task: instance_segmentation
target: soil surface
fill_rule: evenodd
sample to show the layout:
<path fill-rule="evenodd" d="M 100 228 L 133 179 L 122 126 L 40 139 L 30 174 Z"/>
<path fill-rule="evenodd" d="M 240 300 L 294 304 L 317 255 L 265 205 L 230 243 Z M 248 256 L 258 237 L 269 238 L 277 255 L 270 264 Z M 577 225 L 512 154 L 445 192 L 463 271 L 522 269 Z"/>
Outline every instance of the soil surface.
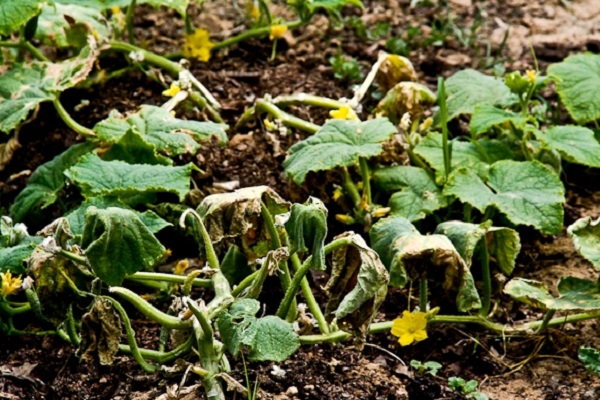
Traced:
<path fill-rule="evenodd" d="M 230 126 L 228 145 L 206 144 L 197 155 L 184 157 L 177 162 L 194 161 L 203 171 L 193 179 L 203 195 L 219 191 L 226 181 L 244 187 L 266 184 L 291 201 L 302 201 L 310 194 L 320 197 L 335 210 L 331 197 L 336 176 L 313 174 L 301 189 L 286 179 L 281 164 L 289 147 L 306 135 L 290 129 L 283 135 L 270 134 L 258 123 L 255 127 L 234 129 L 238 117 L 260 97 L 303 92 L 337 98 L 352 96 L 351 82 L 335 80 L 328 58 L 340 53 L 357 58 L 366 73 L 392 35 L 405 39 L 404 53 L 414 64 L 422 81 L 434 87 L 439 75 L 449 76 L 461 69 L 475 68 L 488 73 L 534 68 L 533 50 L 541 69 L 577 51 L 599 51 L 600 2 L 595 0 L 493 1 L 449 0 L 447 7 L 423 0 L 411 8 L 409 0 L 366 0 L 364 10 L 344 9 L 344 18 L 353 17 L 369 29 L 386 22 L 392 29 L 380 37 L 366 37 L 356 28 L 335 26 L 323 16 L 279 43 L 276 57 L 270 61 L 271 42 L 266 39 L 249 41 L 214 55 L 209 63 L 193 63 L 191 69 L 223 106 L 223 115 Z M 429 339 L 403 349 L 390 334 L 371 335 L 367 346 L 360 352 L 349 343 L 305 346 L 283 363 L 276 364 L 251 362 L 247 365 L 250 382 L 259 382 L 261 399 L 454 399 L 464 398 L 448 388 L 447 379 L 454 376 L 480 381 L 479 390 L 493 399 L 600 399 L 600 378 L 587 372 L 576 356 L 581 345 L 600 348 L 600 322 L 590 321 L 524 337 L 503 337 L 470 327 L 436 325 L 428 329 Z M 130 357 L 122 355 L 110 366 L 81 362 L 74 348 L 57 337 L 32 335 L 3 338 L 0 350 L 0 399 L 203 399 L 198 376 L 183 369 L 148 375 Z M 37 118 L 19 132 L 20 147 L 0 171 L 0 210 L 6 209 L 28 180 L 31 171 L 79 140 L 58 118 L 51 107 L 42 106 Z M 112 109 L 130 113 L 142 104 L 163 104 L 162 86 L 137 71 L 90 89 L 75 89 L 63 98 L 67 108 L 78 122 L 88 127 L 105 118 Z M 565 232 L 555 237 L 543 236 L 529 230 L 520 230 L 523 246 L 514 275 L 541 280 L 554 289 L 558 278 L 565 275 L 597 279 L 599 273 L 576 253 Z M 176 52 L 182 44 L 183 24 L 173 11 L 138 7 L 135 17 L 137 41 L 160 53 Z M 566 169 L 567 197 L 565 227 L 582 216 L 600 217 L 600 177 L 598 171 L 571 167 Z M 228 5 L 208 3 L 206 13 L 194 8 L 192 22 L 217 34 L 237 28 L 241 10 Z M 495 311 L 500 322 L 540 318 L 538 314 L 502 298 Z M 394 319 L 407 305 L 406 290 L 390 290 L 377 319 Z M 139 319 L 135 321 L 138 342 L 149 348 L 157 347 L 158 327 Z M 437 376 L 418 376 L 408 365 L 411 360 L 437 361 L 444 365 Z M 296 115 L 321 124 L 328 114 L 308 108 L 296 108 Z M 245 386 L 244 364 L 241 359 L 232 360 L 232 377 Z M 193 109 L 178 113 L 180 117 L 203 119 L 202 115 Z M 102 61 L 105 68 L 117 66 L 123 61 L 117 57 Z M 49 221 L 29 221 L 31 232 Z M 333 232 L 346 229 L 332 220 Z M 320 275 L 312 278 L 321 284 L 327 277 Z M 74 111 L 83 99 L 90 104 Z M 244 398 L 241 394 L 229 393 L 232 399 Z"/>

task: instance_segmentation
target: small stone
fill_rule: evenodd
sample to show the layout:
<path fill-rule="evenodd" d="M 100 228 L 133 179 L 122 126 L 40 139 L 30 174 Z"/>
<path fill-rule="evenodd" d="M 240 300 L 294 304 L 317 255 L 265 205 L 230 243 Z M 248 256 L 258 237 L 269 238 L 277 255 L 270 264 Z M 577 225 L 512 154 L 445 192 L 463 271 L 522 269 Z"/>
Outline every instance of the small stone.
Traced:
<path fill-rule="evenodd" d="M 294 386 L 290 386 L 286 391 L 285 394 L 292 397 L 296 396 L 299 392 L 298 388 Z"/>
<path fill-rule="evenodd" d="M 304 385 L 304 390 L 309 391 L 310 391 L 314 390 L 315 386 L 313 385 L 306 385 L 305 387 Z"/>

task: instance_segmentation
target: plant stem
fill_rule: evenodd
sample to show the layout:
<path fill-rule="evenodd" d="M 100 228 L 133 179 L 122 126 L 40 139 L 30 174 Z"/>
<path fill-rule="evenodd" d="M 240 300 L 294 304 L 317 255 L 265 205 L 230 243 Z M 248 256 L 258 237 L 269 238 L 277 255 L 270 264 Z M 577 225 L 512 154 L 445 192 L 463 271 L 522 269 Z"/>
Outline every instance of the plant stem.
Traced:
<path fill-rule="evenodd" d="M 10 316 L 12 316 L 20 314 L 27 312 L 31 310 L 31 307 L 30 303 L 25 303 L 24 305 L 17 307 L 13 307 L 4 301 L 0 301 L 0 311 L 4 314 Z"/>
<path fill-rule="evenodd" d="M 545 332 L 556 311 L 554 310 L 548 310 L 545 315 L 543 320 L 541 324 L 536 331 L 537 335 Z"/>
<path fill-rule="evenodd" d="M 133 274 L 125 277 L 126 280 L 138 282 L 141 281 L 154 281 L 175 283 L 184 284 L 188 276 L 182 276 L 165 273 L 143 272 L 137 272 Z M 212 288 L 212 281 L 209 279 L 204 279 L 194 278 L 192 281 L 192 286 L 208 288 Z"/>
<path fill-rule="evenodd" d="M 361 202 L 361 197 L 356 186 L 352 180 L 348 171 L 346 167 L 342 167 L 342 185 L 345 191 L 351 199 L 353 203 L 354 207 L 359 207 Z"/>
<path fill-rule="evenodd" d="M 419 306 L 421 311 L 423 312 L 427 312 L 428 294 L 428 283 L 426 278 L 420 278 L 419 283 Z"/>
<path fill-rule="evenodd" d="M 180 219 L 180 225 L 185 228 L 185 219 L 189 214 L 194 218 L 200 231 L 201 236 L 201 240 L 204 246 L 209 267 L 215 270 L 220 270 L 219 261 L 215 251 L 209 234 L 204 224 L 202 219 L 198 213 L 191 209 L 187 209 L 182 215 Z"/>
<path fill-rule="evenodd" d="M 359 157 L 359 162 L 362 180 L 363 188 L 363 198 L 365 198 L 368 207 L 367 212 L 371 208 L 372 204 L 371 190 L 370 181 L 370 170 L 366 158 L 362 157 Z"/>
<path fill-rule="evenodd" d="M 40 61 L 44 61 L 49 62 L 50 60 L 46 57 L 35 47 L 28 41 L 17 42 L 5 41 L 0 41 L 0 47 L 17 48 L 23 48 L 27 50 L 31 53 L 33 57 Z"/>
<path fill-rule="evenodd" d="M 160 364 L 164 364 L 174 360 L 188 353 L 192 347 L 194 340 L 194 335 L 190 334 L 188 339 L 183 343 L 174 349 L 168 352 L 164 352 L 153 350 L 138 348 L 139 352 L 143 358 L 154 361 Z M 125 353 L 131 354 L 132 352 L 131 347 L 128 345 L 119 344 L 119 350 Z"/>
<path fill-rule="evenodd" d="M 236 129 L 242 127 L 254 119 L 258 118 L 263 113 L 267 113 L 273 116 L 275 120 L 280 120 L 285 125 L 294 128 L 300 129 L 309 133 L 315 133 L 320 127 L 320 126 L 304 120 L 288 113 L 282 110 L 274 104 L 264 99 L 258 99 L 255 104 L 255 106 L 245 111 L 244 113 L 236 125 Z"/>
<path fill-rule="evenodd" d="M 133 16 L 136 4 L 136 0 L 131 0 L 131 1 L 127 9 L 125 17 L 129 43 L 133 45 L 135 43 L 135 39 L 133 21 Z"/>
<path fill-rule="evenodd" d="M 482 307 L 478 314 L 481 316 L 486 316 L 490 313 L 491 298 L 492 284 L 491 279 L 491 275 L 489 263 L 489 254 L 487 241 L 484 235 L 481 241 L 482 245 L 479 251 L 480 255 L 481 271 L 482 275 L 483 291 Z"/>
<path fill-rule="evenodd" d="M 271 26 L 266 26 L 258 28 L 250 29 L 240 34 L 224 40 L 215 44 L 211 50 L 216 50 L 215 51 L 252 38 L 261 37 L 269 35 L 271 30 Z M 304 23 L 300 20 L 296 20 L 280 24 L 286 26 L 290 30 L 302 26 Z"/>
<path fill-rule="evenodd" d="M 260 272 L 259 270 L 258 270 L 249 275 L 245 278 L 231 291 L 231 295 L 235 297 L 239 296 L 245 289 L 251 286 L 254 281 L 258 276 Z"/>
<path fill-rule="evenodd" d="M 448 139 L 448 129 L 447 125 L 448 119 L 447 106 L 446 102 L 445 83 L 443 77 L 438 77 L 438 91 L 437 95 L 439 103 L 440 109 L 440 122 L 442 130 L 443 150 L 444 162 L 445 180 L 447 181 L 449 175 L 451 171 L 451 150 L 450 145 Z"/>
<path fill-rule="evenodd" d="M 61 118 L 67 126 L 79 134 L 88 139 L 92 138 L 96 138 L 96 134 L 92 129 L 85 127 L 81 125 L 73 119 L 63 106 L 59 99 L 59 94 L 55 94 L 55 96 L 52 101 L 55 108 Z"/>
<path fill-rule="evenodd" d="M 272 103 L 278 106 L 303 105 L 316 106 L 329 109 L 338 109 L 342 107 L 347 106 L 347 104 L 341 101 L 332 99 L 326 97 L 318 96 L 313 95 L 304 93 L 300 93 L 296 94 L 280 96 L 273 99 Z"/>

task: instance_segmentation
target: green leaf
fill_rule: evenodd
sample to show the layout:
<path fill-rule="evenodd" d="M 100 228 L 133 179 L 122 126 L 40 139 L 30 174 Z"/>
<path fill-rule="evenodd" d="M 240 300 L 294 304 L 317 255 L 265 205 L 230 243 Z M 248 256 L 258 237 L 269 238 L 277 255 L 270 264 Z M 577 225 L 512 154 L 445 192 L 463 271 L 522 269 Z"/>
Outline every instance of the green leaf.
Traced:
<path fill-rule="evenodd" d="M 448 121 L 462 114 L 472 114 L 475 110 L 475 106 L 486 104 L 493 105 L 510 102 L 511 98 L 511 92 L 501 79 L 489 76 L 475 70 L 467 69 L 458 72 L 447 79 L 446 84 L 448 115 Z"/>
<path fill-rule="evenodd" d="M 455 140 L 451 141 L 452 149 L 451 166 L 453 170 L 462 167 L 475 171 L 476 174 L 483 177 L 487 176 L 489 165 L 501 160 L 514 158 L 514 153 L 503 141 L 492 139 L 483 138 L 478 140 L 476 144 L 469 142 Z M 414 152 L 426 161 L 436 173 L 436 183 L 443 184 L 445 174 L 443 152 L 443 144 L 442 135 L 437 132 L 431 132 L 415 147 Z"/>
<path fill-rule="evenodd" d="M 550 294 L 544 284 L 540 282 L 518 278 L 512 280 L 504 287 L 504 292 L 516 300 L 526 303 L 539 308 L 560 311 L 595 311 L 600 310 L 600 281 L 593 281 L 569 276 L 561 278 L 558 284 L 558 289 L 559 297 L 556 298 Z"/>
<path fill-rule="evenodd" d="M 116 112 L 111 112 L 109 117 L 95 125 L 94 130 L 100 139 L 108 143 L 114 143 L 119 141 L 131 127 L 135 127 L 149 143 L 153 144 L 159 152 L 168 156 L 173 156 L 187 153 L 195 154 L 200 147 L 198 142 L 210 140 L 214 135 L 221 143 L 227 143 L 227 135 L 225 131 L 227 125 L 210 122 L 189 121 L 174 118 L 169 111 L 159 107 L 147 105 L 143 105 L 138 113 L 132 114 L 125 118 Z"/>
<path fill-rule="evenodd" d="M 57 200 L 59 192 L 63 189 L 66 180 L 63 172 L 75 164 L 80 157 L 85 154 L 90 152 L 95 146 L 95 144 L 87 142 L 74 145 L 64 152 L 57 156 L 52 160 L 39 166 L 31 176 L 28 184 L 23 191 L 19 193 L 14 202 L 10 208 L 11 215 L 15 221 L 21 221 L 29 214 L 39 209 L 43 209 L 53 204 Z"/>
<path fill-rule="evenodd" d="M 544 131 L 534 130 L 535 137 L 544 143 L 551 149 L 558 151 L 564 159 L 570 162 L 584 165 L 592 167 L 600 168 L 600 143 L 596 139 L 592 130 L 584 127 L 569 125 L 571 126 L 554 126 Z"/>
<path fill-rule="evenodd" d="M 132 274 L 143 269 L 150 269 L 162 258 L 166 250 L 134 212 L 120 208 L 110 207 L 106 209 L 99 209 L 92 206 L 87 209 L 85 216 L 85 224 L 82 239 L 82 247 L 95 274 L 104 282 L 110 285 L 120 285 L 127 274 Z"/>
<path fill-rule="evenodd" d="M 470 204 L 483 213 L 491 205 L 504 214 L 514 224 L 531 226 L 546 234 L 558 234 L 562 228 L 564 212 L 563 208 L 565 188 L 559 178 L 542 164 L 538 162 L 521 162 L 506 160 L 493 164 L 489 172 L 489 176 L 485 184 L 473 171 L 462 168 L 452 172 L 444 189 L 443 194 L 449 196 L 456 196 L 460 201 Z"/>
<path fill-rule="evenodd" d="M 130 164 L 120 161 L 104 161 L 94 154 L 90 154 L 81 158 L 79 162 L 67 171 L 67 176 L 80 187 L 84 196 L 89 197 L 104 195 L 127 196 L 149 193 L 167 192 L 176 194 L 181 202 L 189 190 L 189 185 L 193 164 L 175 167 L 171 166 L 136 164 Z"/>
<path fill-rule="evenodd" d="M 224 193 L 207 196 L 198 207 L 199 214 L 203 216 L 205 225 L 214 244 L 226 239 L 236 239 L 236 243 L 240 246 L 250 261 L 265 256 L 270 248 L 270 238 L 268 230 L 263 221 L 261 202 L 264 203 L 272 216 L 289 211 L 290 204 L 279 196 L 275 191 L 266 186 L 256 186 L 237 190 L 231 193 Z"/>
<path fill-rule="evenodd" d="M 60 48 L 71 47 L 83 47 L 86 43 L 88 35 L 93 34 L 95 38 L 108 39 L 111 33 L 107 22 L 103 15 L 97 10 L 80 4 L 76 1 L 55 1 L 54 4 L 48 4 L 43 7 L 38 19 L 38 28 L 35 36 L 45 44 Z"/>
<path fill-rule="evenodd" d="M 378 155 L 383 151 L 382 142 L 386 141 L 396 132 L 396 128 L 384 117 L 363 122 L 337 119 L 329 120 L 312 136 L 293 145 L 289 150 L 289 155 L 283 164 L 287 175 L 293 179 L 299 185 L 303 183 L 308 172 L 315 171 L 328 170 L 338 167 L 346 167 L 356 165 L 360 157 L 368 158 Z"/>
<path fill-rule="evenodd" d="M 24 264 L 24 261 L 30 257 L 37 244 L 41 243 L 42 238 L 36 236 L 34 237 L 30 237 L 21 241 L 18 245 L 11 247 L 0 248 L 0 272 L 3 273 L 9 271 L 15 274 L 23 274 L 26 272 Z"/>
<path fill-rule="evenodd" d="M 395 192 L 391 197 L 389 203 L 392 216 L 401 216 L 406 218 L 411 221 L 419 220 L 439 209 L 448 206 L 448 202 L 442 194 L 441 190 L 427 171 L 421 168 L 410 166 L 398 166 L 380 169 L 376 171 L 373 176 L 375 184 L 380 190 L 387 192 Z"/>
<path fill-rule="evenodd" d="M 446 236 L 437 234 L 431 235 L 421 235 L 409 221 L 402 217 L 390 217 L 378 221 L 371 229 L 370 236 L 373 249 L 377 252 L 390 272 L 390 286 L 404 287 L 409 281 L 426 278 L 431 282 L 441 284 L 443 290 L 448 292 L 456 293 L 457 308 L 462 312 L 481 307 L 479 296 L 475 287 L 473 278 L 467 265 L 455 248 L 451 241 Z"/>
<path fill-rule="evenodd" d="M 578 355 L 579 360 L 583 363 L 587 370 L 594 373 L 600 374 L 600 351 L 594 348 L 586 347 L 582 346 L 579 350 Z"/>
<path fill-rule="evenodd" d="M 283 361 L 296 351 L 300 345 L 298 336 L 295 332 L 291 324 L 275 316 L 269 316 L 257 319 L 254 315 L 260 310 L 260 303 L 253 299 L 237 299 L 229 310 L 221 313 L 216 322 L 224 344 L 235 357 L 241 349 L 243 344 L 250 348 L 248 359 L 255 361 Z"/>
<path fill-rule="evenodd" d="M 573 240 L 576 250 L 593 265 L 596 269 L 600 269 L 600 218 L 594 221 L 591 217 L 587 217 L 579 219 L 569 226 L 567 230 L 568 234 Z"/>
<path fill-rule="evenodd" d="M 0 35 L 8 36 L 23 26 L 31 19 L 40 13 L 40 11 L 45 2 L 41 0 L 0 0 Z"/>
<path fill-rule="evenodd" d="M 103 160 L 107 161 L 118 160 L 126 162 L 130 164 L 171 165 L 173 164 L 172 160 L 166 157 L 157 154 L 156 147 L 150 143 L 139 133 L 135 127 L 131 127 L 127 132 L 102 155 Z"/>
<path fill-rule="evenodd" d="M 319 270 L 325 270 L 324 240 L 327 234 L 327 209 L 321 200 L 314 197 L 310 197 L 305 204 L 293 204 L 290 213 L 289 218 L 285 223 L 285 228 L 288 234 L 291 246 L 290 251 L 291 253 L 311 251 L 312 259 L 312 268 Z M 308 248 L 307 243 L 312 247 Z"/>
<path fill-rule="evenodd" d="M 334 250 L 332 257 L 332 271 L 328 282 L 324 289 L 330 296 L 324 315 L 329 322 L 336 318 L 340 329 L 353 333 L 357 339 L 359 344 L 364 343 L 370 323 L 376 315 L 379 308 L 385 297 L 389 280 L 389 275 L 376 252 L 369 248 L 362 237 L 352 232 L 337 235 L 335 239 L 350 237 L 353 244 Z"/>
<path fill-rule="evenodd" d="M 518 129 L 523 127 L 527 123 L 527 118 L 513 112 L 503 110 L 493 106 L 492 104 L 483 104 L 475 107 L 470 122 L 470 130 L 473 135 L 477 135 L 488 132 L 492 127 L 504 124 L 509 122 Z"/>
<path fill-rule="evenodd" d="M 77 57 L 59 63 L 41 62 L 35 62 L 28 66 L 17 66 L 0 76 L 0 132 L 8 132 L 19 127 L 32 111 L 37 110 L 40 103 L 53 100 L 60 92 L 73 87 L 85 79 L 93 67 L 97 52 L 86 46 Z"/>
<path fill-rule="evenodd" d="M 239 284 L 242 280 L 253 272 L 252 268 L 248 265 L 248 261 L 244 253 L 235 245 L 230 246 L 221 263 L 220 267 L 223 274 L 232 286 Z"/>
<path fill-rule="evenodd" d="M 473 257 L 477 246 L 487 245 L 489 254 L 495 259 L 501 271 L 506 275 L 510 275 L 515 267 L 516 259 L 521 247 L 519 235 L 515 230 L 508 228 L 491 226 L 492 221 L 487 221 L 479 225 L 457 221 L 448 221 L 438 225 L 434 233 L 446 235 L 451 241 L 469 268 L 471 268 Z"/>
<path fill-rule="evenodd" d="M 151 232 L 155 233 L 163 229 L 168 226 L 172 226 L 172 224 L 166 221 L 150 210 L 146 211 L 142 213 L 131 209 L 116 197 L 112 196 L 100 196 L 98 197 L 92 197 L 86 200 L 76 209 L 65 215 L 65 217 L 69 223 L 71 233 L 76 236 L 83 233 L 85 221 L 85 214 L 88 208 L 93 206 L 99 209 L 106 209 L 110 207 L 115 207 L 129 210 L 135 213 Z"/>
<path fill-rule="evenodd" d="M 548 74 L 556 80 L 557 91 L 561 99 L 567 110 L 573 119 L 580 124 L 583 124 L 594 121 L 600 118 L 600 96 L 595 88 L 600 87 L 600 55 L 592 54 L 577 54 L 568 57 L 560 63 L 553 64 L 548 67 Z"/>
<path fill-rule="evenodd" d="M 136 4 L 149 4 L 155 8 L 166 7 L 170 8 L 178 12 L 180 16 L 185 17 L 187 8 L 189 4 L 190 0 L 139 0 Z"/>

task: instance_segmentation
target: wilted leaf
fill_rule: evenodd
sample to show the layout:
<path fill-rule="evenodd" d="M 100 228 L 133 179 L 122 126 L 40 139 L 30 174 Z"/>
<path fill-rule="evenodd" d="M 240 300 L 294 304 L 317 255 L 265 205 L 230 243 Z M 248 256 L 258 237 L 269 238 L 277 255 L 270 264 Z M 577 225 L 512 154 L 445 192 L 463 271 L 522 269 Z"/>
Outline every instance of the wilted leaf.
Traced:
<path fill-rule="evenodd" d="M 398 55 L 388 54 L 385 59 L 381 64 L 375 78 L 382 92 L 386 93 L 399 83 L 401 82 L 408 81 L 416 82 L 418 78 L 414 67 L 408 58 Z M 434 103 L 435 101 L 435 94 L 434 96 Z"/>
<path fill-rule="evenodd" d="M 600 218 L 594 221 L 591 217 L 586 217 L 579 219 L 569 226 L 567 231 L 569 235 L 573 240 L 576 250 L 585 258 L 591 262 L 596 269 L 600 269 Z"/>
<path fill-rule="evenodd" d="M 109 117 L 95 125 L 94 130 L 100 139 L 108 143 L 118 142 L 121 138 L 131 127 L 135 127 L 148 142 L 154 145 L 159 152 L 168 156 L 173 156 L 186 153 L 195 154 L 200 147 L 199 142 L 208 140 L 213 136 L 219 139 L 220 143 L 227 143 L 226 125 L 209 122 L 204 122 L 183 120 L 173 117 L 169 111 L 160 107 L 143 105 L 139 112 L 132 114 L 125 118 L 115 113 L 111 113 Z"/>
<path fill-rule="evenodd" d="M 312 267 L 317 270 L 325 270 L 324 242 L 327 232 L 327 209 L 321 200 L 314 197 L 310 197 L 305 204 L 293 204 L 291 210 L 289 218 L 284 225 L 289 237 L 291 246 L 291 253 L 311 251 L 312 259 Z"/>
<path fill-rule="evenodd" d="M 327 121 L 315 134 L 304 140 L 293 145 L 289 150 L 289 155 L 283 163 L 286 173 L 298 184 L 302 184 L 307 174 L 312 171 L 329 170 L 338 167 L 344 167 L 356 165 L 361 157 L 368 158 L 380 154 L 383 150 L 382 143 L 387 140 L 396 132 L 396 128 L 384 117 L 363 122 L 334 119 Z"/>
<path fill-rule="evenodd" d="M 176 194 L 181 201 L 189 191 L 189 185 L 193 164 L 182 166 L 171 166 L 136 164 L 130 164 L 120 161 L 104 161 L 94 154 L 90 154 L 81 158 L 78 163 L 67 171 L 67 176 L 80 187 L 82 194 L 86 197 L 105 195 L 113 195 L 121 197 L 125 197 L 138 194 L 166 192 Z"/>
<path fill-rule="evenodd" d="M 149 269 L 157 263 L 164 255 L 165 249 L 133 211 L 111 207 L 102 210 L 92 206 L 87 209 L 85 216 L 85 224 L 82 239 L 82 247 L 95 274 L 104 282 L 110 285 L 120 285 L 127 274 L 132 274 L 143 269 Z"/>
<path fill-rule="evenodd" d="M 518 129 L 524 126 L 527 121 L 528 120 L 524 117 L 511 111 L 506 111 L 502 109 L 495 107 L 491 104 L 483 104 L 475 107 L 471 118 L 469 127 L 472 134 L 476 135 L 489 132 L 492 127 L 501 125 L 510 122 L 514 127 Z"/>
<path fill-rule="evenodd" d="M 60 192 L 64 187 L 66 179 L 63 172 L 76 163 L 82 155 L 90 152 L 96 146 L 93 143 L 87 142 L 72 146 L 67 150 L 50 161 L 39 166 L 30 177 L 28 184 L 23 191 L 21 191 L 10 208 L 10 213 L 15 221 L 21 221 L 29 214 L 52 205 L 57 199 Z"/>
<path fill-rule="evenodd" d="M 470 204 L 484 213 L 488 206 L 493 206 L 505 215 L 514 224 L 531 226 L 547 234 L 555 234 L 559 232 L 563 223 L 563 206 L 565 189 L 559 178 L 551 171 L 539 162 L 520 162 L 509 160 L 504 160 L 493 164 L 489 172 L 489 176 L 485 184 L 473 171 L 462 168 L 452 172 L 444 189 L 443 193 L 448 196 L 453 195 L 463 202 Z"/>
<path fill-rule="evenodd" d="M 448 206 L 446 198 L 442 195 L 441 188 L 437 186 L 434 180 L 426 170 L 421 168 L 410 166 L 397 166 L 378 170 L 373 174 L 375 185 L 381 190 L 387 192 L 394 192 L 391 197 L 389 203 L 392 216 L 401 216 L 413 221 L 421 219 L 439 209 Z"/>
<path fill-rule="evenodd" d="M 350 332 L 356 337 L 358 345 L 364 342 L 370 323 L 375 316 L 386 295 L 389 275 L 378 255 L 367 245 L 362 237 L 352 232 L 348 232 L 338 236 L 334 239 L 349 237 L 353 240 L 351 245 L 334 250 L 332 258 L 332 270 L 330 278 L 325 289 L 330 296 L 325 313 L 326 319 L 330 322 L 334 317 L 338 320 L 338 325 L 342 330 Z"/>
<path fill-rule="evenodd" d="M 600 85 L 600 55 L 588 53 L 572 55 L 568 57 L 560 63 L 551 64 L 548 68 L 548 74 L 556 80 L 557 91 L 562 101 L 572 118 L 580 124 L 596 121 L 600 118 L 600 97 L 595 88 Z"/>
<path fill-rule="evenodd" d="M 473 278 L 468 267 L 449 239 L 443 235 L 421 235 L 409 221 L 402 217 L 391 217 L 378 221 L 369 232 L 373 249 L 377 252 L 390 272 L 390 285 L 400 287 L 405 286 L 407 282 L 419 279 L 427 279 L 431 282 L 440 283 L 445 291 L 457 293 L 456 299 L 458 310 L 465 311 L 482 307 L 475 287 Z"/>
<path fill-rule="evenodd" d="M 458 72 L 447 79 L 446 84 L 448 115 L 448 121 L 462 114 L 472 114 L 476 106 L 484 104 L 494 105 L 509 102 L 511 98 L 511 92 L 501 79 L 492 77 L 471 69 L 467 69 Z"/>
<path fill-rule="evenodd" d="M 487 221 L 479 225 L 457 221 L 448 221 L 438 225 L 434 233 L 446 235 L 451 241 L 469 268 L 471 268 L 474 253 L 477 247 L 483 245 L 487 242 L 488 252 L 497 263 L 501 271 L 507 275 L 511 274 L 515 266 L 516 258 L 520 250 L 520 241 L 518 233 L 513 229 L 501 227 L 492 227 L 492 221 Z"/>
<path fill-rule="evenodd" d="M 113 307 L 109 300 L 101 298 L 97 298 L 94 302 L 91 309 L 82 316 L 80 352 L 83 359 L 90 362 L 95 362 L 97 356 L 101 365 L 112 365 L 114 361 L 114 357 L 118 351 L 121 332 L 121 324 L 119 315 Z"/>
<path fill-rule="evenodd" d="M 40 13 L 40 11 L 45 2 L 41 0 L 0 0 L 0 35 L 8 36 L 23 26 L 31 19 Z"/>
<path fill-rule="evenodd" d="M 600 168 L 600 143 L 596 139 L 592 130 L 584 127 L 570 125 L 568 126 L 554 126 L 544 131 L 535 130 L 534 132 L 537 139 L 543 142 L 551 149 L 558 151 L 562 156 L 567 161 L 592 167 Z"/>
<path fill-rule="evenodd" d="M 206 227 L 214 244 L 226 239 L 240 238 L 240 247 L 244 249 L 247 257 L 251 260 L 265 255 L 269 249 L 268 230 L 264 225 L 262 217 L 261 202 L 265 204 L 272 216 L 289 211 L 290 205 L 273 190 L 266 186 L 256 186 L 237 190 L 231 193 L 218 194 L 207 196 L 198 207 L 198 212 L 203 216 Z"/>
<path fill-rule="evenodd" d="M 436 103 L 436 95 L 426 86 L 422 84 L 414 82 L 400 82 L 387 92 L 385 96 L 378 104 L 374 113 L 379 113 L 383 116 L 388 118 L 395 124 L 399 123 L 402 117 L 405 113 L 409 113 L 412 119 L 417 119 L 421 117 L 426 109 Z"/>

